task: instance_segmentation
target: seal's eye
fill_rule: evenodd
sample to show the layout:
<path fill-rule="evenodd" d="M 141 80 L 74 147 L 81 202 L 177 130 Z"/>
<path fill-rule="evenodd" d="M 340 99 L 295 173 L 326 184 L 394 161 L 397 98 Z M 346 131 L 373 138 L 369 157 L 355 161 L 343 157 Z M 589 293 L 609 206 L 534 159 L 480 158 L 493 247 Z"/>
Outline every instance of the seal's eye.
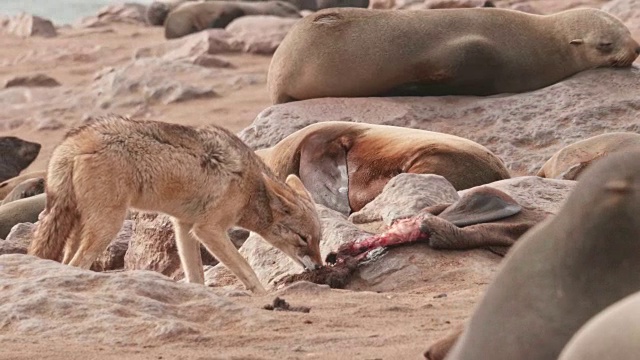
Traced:
<path fill-rule="evenodd" d="M 597 45 L 597 49 L 603 52 L 611 52 L 613 49 L 613 44 L 610 42 L 602 42 Z"/>

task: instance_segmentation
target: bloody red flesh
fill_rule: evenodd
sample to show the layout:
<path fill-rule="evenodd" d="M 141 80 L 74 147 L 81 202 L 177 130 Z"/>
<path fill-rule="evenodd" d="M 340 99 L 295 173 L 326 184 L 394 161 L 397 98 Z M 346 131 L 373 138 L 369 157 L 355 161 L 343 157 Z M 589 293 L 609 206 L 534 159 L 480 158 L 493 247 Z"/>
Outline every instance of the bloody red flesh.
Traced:
<path fill-rule="evenodd" d="M 368 252 L 377 248 L 385 247 L 416 242 L 429 239 L 429 234 L 421 231 L 420 226 L 425 216 L 434 216 L 430 214 L 423 214 L 409 218 L 398 220 L 383 233 L 372 236 L 359 241 L 346 243 L 339 248 L 335 257 L 336 259 L 335 263 L 342 263 L 346 257 L 355 257 L 359 259 L 365 258 Z"/>

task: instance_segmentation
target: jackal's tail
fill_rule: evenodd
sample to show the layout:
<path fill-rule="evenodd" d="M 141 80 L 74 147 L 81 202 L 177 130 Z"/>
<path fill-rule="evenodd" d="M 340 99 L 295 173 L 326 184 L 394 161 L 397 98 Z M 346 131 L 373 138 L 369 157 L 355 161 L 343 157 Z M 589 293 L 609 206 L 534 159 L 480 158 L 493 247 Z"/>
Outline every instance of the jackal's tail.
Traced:
<path fill-rule="evenodd" d="M 79 216 L 73 182 L 73 173 L 75 156 L 73 147 L 62 143 L 52 154 L 48 170 L 46 184 L 46 205 L 44 218 L 39 222 L 28 250 L 28 254 L 37 256 L 41 258 L 60 261 L 67 240 L 79 220 Z"/>

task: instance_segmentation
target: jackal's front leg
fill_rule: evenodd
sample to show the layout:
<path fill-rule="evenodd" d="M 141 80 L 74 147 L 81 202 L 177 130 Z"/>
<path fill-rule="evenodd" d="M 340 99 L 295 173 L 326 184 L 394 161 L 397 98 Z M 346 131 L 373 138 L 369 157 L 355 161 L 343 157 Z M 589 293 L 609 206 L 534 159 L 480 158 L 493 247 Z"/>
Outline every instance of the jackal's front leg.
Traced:
<path fill-rule="evenodd" d="M 173 223 L 176 237 L 176 243 L 183 271 L 188 282 L 193 283 L 204 284 L 204 274 L 199 241 L 190 234 L 193 224 L 173 219 Z"/>
<path fill-rule="evenodd" d="M 240 254 L 229 238 L 225 229 L 220 229 L 203 225 L 197 224 L 192 228 L 195 235 L 215 257 L 238 277 L 242 281 L 246 288 L 256 294 L 266 294 L 266 291 L 260 282 L 257 276 L 243 256 Z"/>

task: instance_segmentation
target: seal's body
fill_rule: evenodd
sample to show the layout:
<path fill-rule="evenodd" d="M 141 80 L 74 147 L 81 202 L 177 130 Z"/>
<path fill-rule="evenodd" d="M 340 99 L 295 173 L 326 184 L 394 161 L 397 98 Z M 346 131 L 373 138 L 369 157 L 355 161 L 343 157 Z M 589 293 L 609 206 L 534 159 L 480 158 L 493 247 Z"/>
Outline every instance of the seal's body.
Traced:
<path fill-rule="evenodd" d="M 502 267 L 476 308 L 463 333 L 445 359 L 450 360 L 490 359 L 495 360 L 526 360 L 557 359 L 564 346 L 578 329 L 593 316 L 618 300 L 640 290 L 640 223 L 637 219 L 640 209 L 640 151 L 614 153 L 596 162 L 586 170 L 558 213 L 532 229 L 516 242 L 505 259 Z"/>
<path fill-rule="evenodd" d="M 357 97 L 395 95 L 485 95 L 530 91 L 553 84 L 580 71 L 603 66 L 630 66 L 640 51 L 638 43 L 632 39 L 630 32 L 618 19 L 607 13 L 594 9 L 576 9 L 544 16 L 503 9 L 484 8 L 423 10 L 399 10 L 391 11 L 349 8 L 323 10 L 302 19 L 289 32 L 274 54 L 268 74 L 268 87 L 273 103 L 277 103 L 323 97 Z"/>
<path fill-rule="evenodd" d="M 244 1 L 189 1 L 180 5 L 169 13 L 164 23 L 165 31 L 165 38 L 170 39 L 181 37 L 196 32 L 211 28 L 224 28 L 235 19 L 243 16 L 252 15 L 269 15 L 294 18 L 300 18 L 299 9 L 287 2 L 283 1 L 243 2 Z"/>
<path fill-rule="evenodd" d="M 390 179 L 401 173 L 435 174 L 443 176 L 458 190 L 465 189 L 511 177 L 501 160 L 484 146 L 467 139 L 448 134 L 402 127 L 338 121 L 327 121 L 308 126 L 288 136 L 273 147 L 255 151 L 271 168 L 280 179 L 290 174 L 299 175 L 306 188 L 310 191 L 316 202 L 346 214 L 359 210 L 378 195 Z"/>
<path fill-rule="evenodd" d="M 536 176 L 568 180 L 576 180 L 581 173 L 595 160 L 614 152 L 628 150 L 640 150 L 640 134 L 628 132 L 614 132 L 599 135 L 573 143 L 563 148 L 554 154 L 542 167 L 538 172 Z"/>
<path fill-rule="evenodd" d="M 599 360 L 603 359 L 632 360 L 637 359 L 640 353 L 640 292 L 636 292 L 611 305 L 596 315 L 579 330 L 566 345 L 558 360 Z"/>

